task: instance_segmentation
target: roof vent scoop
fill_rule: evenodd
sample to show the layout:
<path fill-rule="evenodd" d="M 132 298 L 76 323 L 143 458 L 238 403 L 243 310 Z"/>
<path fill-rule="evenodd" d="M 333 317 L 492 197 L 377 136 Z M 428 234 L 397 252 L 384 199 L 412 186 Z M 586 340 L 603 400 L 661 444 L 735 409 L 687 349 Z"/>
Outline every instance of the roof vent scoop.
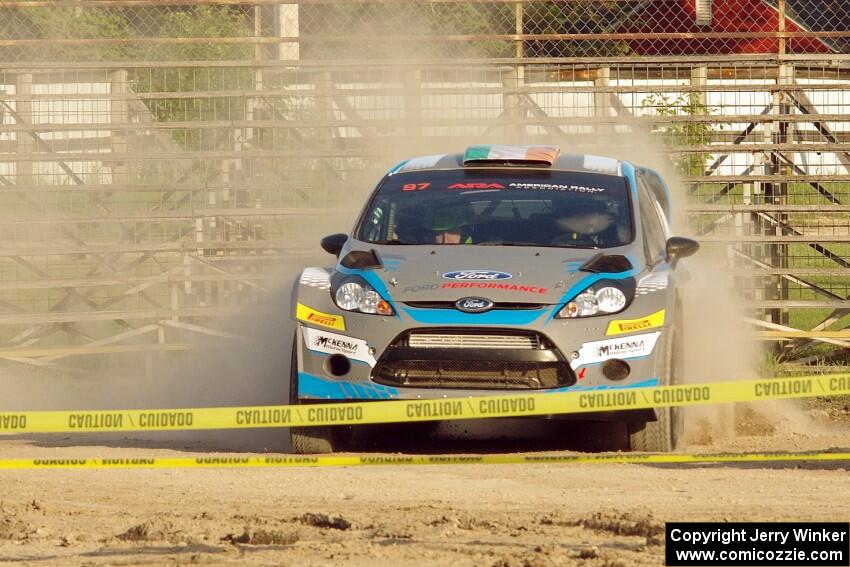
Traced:
<path fill-rule="evenodd" d="M 498 164 L 537 165 L 552 166 L 560 154 L 560 148 L 553 146 L 516 146 L 494 145 L 475 145 L 467 148 L 463 158 L 463 165 L 491 165 Z"/>
<path fill-rule="evenodd" d="M 593 257 L 582 265 L 579 269 L 581 271 L 595 273 L 622 273 L 634 268 L 628 258 L 622 255 L 608 255 L 601 253 Z"/>

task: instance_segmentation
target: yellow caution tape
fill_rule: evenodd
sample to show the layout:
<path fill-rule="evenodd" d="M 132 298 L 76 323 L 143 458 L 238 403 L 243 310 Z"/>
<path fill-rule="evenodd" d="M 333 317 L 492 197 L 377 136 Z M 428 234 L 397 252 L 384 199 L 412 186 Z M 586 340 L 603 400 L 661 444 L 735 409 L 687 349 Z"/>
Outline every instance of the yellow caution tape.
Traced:
<path fill-rule="evenodd" d="M 362 466 L 387 465 L 437 465 L 484 464 L 681 464 L 756 462 L 843 461 L 850 461 L 850 453 L 731 453 L 709 454 L 639 454 L 623 453 L 604 455 L 450 455 L 408 456 L 403 455 L 307 456 L 293 455 L 246 457 L 194 457 L 114 458 L 18 459 L 0 460 L 0 469 L 44 469 L 59 468 L 63 469 L 110 468 L 223 468 Z"/>
<path fill-rule="evenodd" d="M 520 394 L 426 400 L 406 400 L 278 406 L 129 410 L 11 412 L 0 413 L 0 433 L 198 430 L 384 423 L 533 416 L 656 408 L 850 394 L 850 374 L 721 382 L 640 388 L 548 393 Z"/>

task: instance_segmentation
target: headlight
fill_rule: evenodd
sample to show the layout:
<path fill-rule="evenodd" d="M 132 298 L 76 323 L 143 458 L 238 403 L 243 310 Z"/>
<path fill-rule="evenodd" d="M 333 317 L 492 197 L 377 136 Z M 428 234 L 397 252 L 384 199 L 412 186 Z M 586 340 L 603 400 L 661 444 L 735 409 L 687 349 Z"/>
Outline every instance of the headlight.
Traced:
<path fill-rule="evenodd" d="M 343 281 L 336 289 L 333 294 L 336 305 L 343 310 L 383 315 L 394 315 L 393 310 L 389 303 L 381 298 L 379 294 L 366 283 L 358 278 L 351 278 Z"/>
<path fill-rule="evenodd" d="M 358 309 L 365 296 L 365 290 L 362 286 L 355 282 L 350 282 L 344 284 L 337 289 L 335 296 L 337 305 L 342 309 L 352 311 Z"/>
<path fill-rule="evenodd" d="M 557 314 L 557 318 L 580 318 L 617 313 L 625 309 L 633 298 L 635 285 L 632 279 L 620 281 L 601 281 L 588 288 L 569 301 Z"/>

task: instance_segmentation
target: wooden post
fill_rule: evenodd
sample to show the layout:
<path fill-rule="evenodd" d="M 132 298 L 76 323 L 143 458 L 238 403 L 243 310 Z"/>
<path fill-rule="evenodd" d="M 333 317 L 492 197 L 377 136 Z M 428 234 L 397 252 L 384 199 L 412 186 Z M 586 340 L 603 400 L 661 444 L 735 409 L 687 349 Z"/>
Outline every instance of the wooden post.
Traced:
<path fill-rule="evenodd" d="M 16 122 L 19 127 L 25 125 L 31 127 L 33 123 L 32 102 L 31 98 L 33 77 L 31 73 L 19 73 L 16 77 L 16 94 L 18 98 L 16 105 L 16 112 L 20 120 Z M 24 158 L 31 158 L 33 153 L 34 141 L 30 132 L 19 130 L 15 132 L 16 144 L 17 155 Z M 33 185 L 33 161 L 27 159 L 15 163 L 15 177 L 17 185 Z"/>
<path fill-rule="evenodd" d="M 524 69 L 521 65 L 517 65 L 501 73 L 502 88 L 504 89 L 503 100 L 504 117 L 515 126 L 505 133 L 511 139 L 511 143 L 522 144 L 526 136 L 526 128 L 523 122 L 526 111 L 519 94 L 510 94 L 509 91 L 518 89 L 524 84 Z"/>
<path fill-rule="evenodd" d="M 786 30 L 786 0 L 778 0 L 778 26 L 777 31 L 782 35 Z M 785 37 L 780 37 L 778 41 L 778 55 L 781 57 L 785 55 L 787 46 Z"/>
<path fill-rule="evenodd" d="M 299 37 L 299 4 L 280 4 L 278 14 L 278 31 L 279 37 Z M 280 60 L 299 60 L 300 56 L 300 47 L 298 42 L 288 42 L 286 43 L 280 43 L 278 54 Z"/>
<path fill-rule="evenodd" d="M 692 86 L 706 87 L 708 80 L 708 66 L 696 66 L 691 69 L 690 78 L 690 82 Z M 705 114 L 707 103 L 707 95 L 705 91 L 693 91 L 692 96 L 694 97 L 693 101 L 698 108 L 699 114 Z"/>
<path fill-rule="evenodd" d="M 109 71 L 110 97 L 110 121 L 114 124 L 126 125 L 129 121 L 128 74 L 125 69 Z M 127 130 L 123 128 L 117 128 L 111 131 L 112 141 L 112 152 L 126 155 L 128 151 Z M 112 169 L 112 184 L 129 184 L 129 170 L 127 162 L 114 162 Z"/>
<path fill-rule="evenodd" d="M 793 108 L 785 88 L 794 83 L 794 66 L 781 63 L 778 68 L 778 76 L 777 81 L 781 89 L 774 92 L 774 111 L 779 117 L 779 121 L 775 124 L 773 142 L 777 144 L 787 144 L 789 140 L 789 122 L 784 118 L 791 113 Z M 776 174 L 782 176 L 792 175 L 794 168 L 784 160 L 794 160 L 795 152 L 784 153 L 773 152 L 773 169 Z M 773 258 L 775 267 L 788 268 L 788 243 L 777 243 L 775 247 Z M 788 205 L 788 181 L 782 181 L 775 184 L 774 203 L 780 205 Z M 779 299 L 788 299 L 789 293 L 788 280 L 780 276 L 775 276 Z M 778 312 L 779 324 L 788 326 L 789 321 L 789 313 L 786 309 Z M 788 213 L 777 213 L 776 218 L 781 223 L 788 223 Z M 778 225 L 775 232 L 777 236 L 783 236 L 782 228 Z"/>
<path fill-rule="evenodd" d="M 161 323 L 157 330 L 157 341 L 160 346 L 159 355 L 158 357 L 160 361 L 164 361 L 166 356 L 166 352 L 164 347 L 166 343 L 166 339 L 165 328 Z"/>
<path fill-rule="evenodd" d="M 518 2 L 515 6 L 515 34 L 520 37 L 524 32 L 524 9 L 523 4 Z M 515 54 L 517 58 L 524 58 L 524 40 L 517 38 L 515 45 Z"/>
<path fill-rule="evenodd" d="M 404 72 L 404 87 L 405 115 L 409 139 L 419 141 L 422 135 L 422 120 L 421 107 L 422 103 L 421 82 L 422 75 L 420 70 L 409 70 Z"/>
<path fill-rule="evenodd" d="M 593 91 L 593 109 L 594 115 L 597 119 L 606 120 L 611 116 L 610 111 L 612 107 L 610 99 L 611 94 L 607 91 Z M 610 86 L 610 67 L 601 67 L 597 69 L 597 73 L 594 83 L 594 88 L 606 88 Z M 613 129 L 610 124 L 597 122 L 594 129 L 597 135 L 608 135 L 612 133 Z"/>

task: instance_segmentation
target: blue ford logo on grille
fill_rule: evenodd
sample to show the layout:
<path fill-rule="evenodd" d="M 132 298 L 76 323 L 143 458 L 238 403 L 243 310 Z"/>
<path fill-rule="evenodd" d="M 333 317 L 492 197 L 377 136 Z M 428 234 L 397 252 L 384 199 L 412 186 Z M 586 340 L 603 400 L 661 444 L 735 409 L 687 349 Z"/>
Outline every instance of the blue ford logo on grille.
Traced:
<path fill-rule="evenodd" d="M 446 273 L 441 276 L 445 279 L 458 280 L 489 280 L 510 279 L 512 278 L 512 274 L 499 271 L 483 270 L 460 270 Z"/>
<path fill-rule="evenodd" d="M 456 307 L 461 311 L 469 313 L 481 313 L 490 310 L 493 306 L 493 302 L 485 298 L 471 297 L 467 297 L 459 300 L 455 303 Z"/>

